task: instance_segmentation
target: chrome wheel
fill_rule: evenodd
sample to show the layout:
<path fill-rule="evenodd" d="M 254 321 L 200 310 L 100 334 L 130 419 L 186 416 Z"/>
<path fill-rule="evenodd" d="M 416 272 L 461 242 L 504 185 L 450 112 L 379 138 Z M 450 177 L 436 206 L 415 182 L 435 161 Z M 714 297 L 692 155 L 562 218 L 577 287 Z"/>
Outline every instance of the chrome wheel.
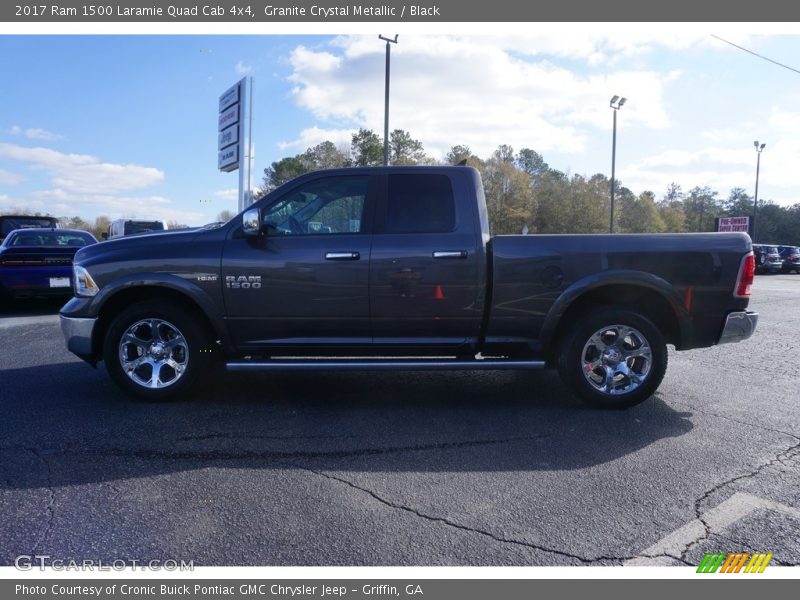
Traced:
<path fill-rule="evenodd" d="M 185 337 L 173 324 L 161 319 L 154 318 L 140 320 L 129 326 L 120 339 L 119 348 L 119 362 L 124 373 L 135 383 L 143 388 L 158 389 L 168 387 L 179 381 L 186 371 L 189 354 L 188 344 Z"/>
<path fill-rule="evenodd" d="M 647 340 L 641 332 L 629 325 L 610 325 L 597 330 L 587 341 L 581 354 L 583 375 L 590 385 L 599 392 L 610 395 L 626 394 L 634 391 L 644 384 L 650 374 L 653 363 L 653 352 Z"/>

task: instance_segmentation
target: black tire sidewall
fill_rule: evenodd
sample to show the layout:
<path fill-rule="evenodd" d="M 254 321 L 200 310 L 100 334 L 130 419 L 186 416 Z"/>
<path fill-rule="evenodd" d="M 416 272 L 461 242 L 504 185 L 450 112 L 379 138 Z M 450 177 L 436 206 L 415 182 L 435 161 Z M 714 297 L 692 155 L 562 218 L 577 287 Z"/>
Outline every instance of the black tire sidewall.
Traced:
<path fill-rule="evenodd" d="M 613 409 L 623 409 L 639 404 L 652 396 L 660 385 L 666 371 L 668 357 L 664 338 L 660 331 L 649 319 L 638 313 L 622 309 L 609 309 L 600 310 L 580 318 L 561 346 L 558 356 L 557 367 L 562 380 L 587 404 L 596 408 Z M 628 325 L 638 330 L 646 339 L 652 351 L 652 365 L 646 381 L 638 388 L 628 393 L 616 395 L 607 395 L 595 389 L 586 379 L 582 371 L 582 355 L 583 349 L 590 336 L 603 327 L 611 325 Z"/>
<path fill-rule="evenodd" d="M 130 395 L 144 401 L 163 402 L 185 398 L 208 368 L 209 354 L 202 351 L 208 348 L 208 336 L 191 311 L 187 311 L 185 307 L 172 305 L 164 301 L 147 301 L 130 306 L 113 319 L 105 335 L 103 350 L 103 356 L 106 368 L 113 380 Z M 119 361 L 119 342 L 125 331 L 135 322 L 153 318 L 161 319 L 174 325 L 186 339 L 188 351 L 188 362 L 186 370 L 174 384 L 158 389 L 149 389 L 137 384 L 129 378 L 122 368 Z"/>

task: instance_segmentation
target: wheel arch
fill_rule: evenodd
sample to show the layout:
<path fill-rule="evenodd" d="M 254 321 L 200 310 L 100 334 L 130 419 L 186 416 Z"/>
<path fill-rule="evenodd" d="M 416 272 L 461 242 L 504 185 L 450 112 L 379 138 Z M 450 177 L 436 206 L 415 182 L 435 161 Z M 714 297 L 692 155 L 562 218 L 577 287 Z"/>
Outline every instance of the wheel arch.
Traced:
<path fill-rule="evenodd" d="M 541 334 L 543 347 L 555 349 L 565 333 L 581 314 L 598 307 L 629 309 L 650 319 L 662 333 L 666 342 L 681 348 L 691 337 L 691 326 L 688 312 L 681 298 L 673 287 L 663 279 L 649 273 L 620 271 L 603 273 L 591 276 L 572 285 L 558 298 L 548 313 Z"/>
<path fill-rule="evenodd" d="M 107 297 L 98 311 L 97 323 L 92 333 L 92 348 L 97 356 L 102 356 L 105 337 L 109 327 L 115 316 L 119 314 L 124 308 L 140 302 L 156 300 L 162 300 L 174 305 L 181 306 L 195 317 L 207 331 L 212 332 L 215 340 L 223 339 L 223 332 L 210 316 L 201 302 L 184 290 L 168 285 L 151 283 L 121 287 Z"/>

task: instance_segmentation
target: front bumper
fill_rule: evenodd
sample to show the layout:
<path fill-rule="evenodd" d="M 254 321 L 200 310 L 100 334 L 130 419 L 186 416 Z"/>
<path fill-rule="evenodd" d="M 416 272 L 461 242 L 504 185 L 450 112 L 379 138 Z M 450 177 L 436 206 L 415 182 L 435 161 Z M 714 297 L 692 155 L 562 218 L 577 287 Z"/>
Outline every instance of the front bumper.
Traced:
<path fill-rule="evenodd" d="M 733 343 L 742 341 L 748 339 L 755 331 L 758 319 L 758 313 L 747 311 L 738 311 L 728 314 L 718 344 Z"/>
<path fill-rule="evenodd" d="M 68 350 L 85 360 L 92 360 L 95 355 L 92 343 L 94 328 L 98 319 L 94 318 L 79 318 L 67 317 L 60 315 L 61 328 L 66 341 Z"/>

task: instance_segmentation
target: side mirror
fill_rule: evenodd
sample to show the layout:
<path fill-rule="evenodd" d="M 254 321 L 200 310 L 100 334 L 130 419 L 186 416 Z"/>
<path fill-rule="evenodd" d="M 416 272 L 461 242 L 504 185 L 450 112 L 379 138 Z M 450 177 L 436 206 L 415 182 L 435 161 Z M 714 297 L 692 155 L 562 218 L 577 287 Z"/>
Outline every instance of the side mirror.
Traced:
<path fill-rule="evenodd" d="M 260 209 L 256 208 L 251 208 L 243 213 L 242 220 L 243 232 L 246 237 L 255 237 L 260 235 L 262 231 L 261 222 L 261 216 Z"/>
<path fill-rule="evenodd" d="M 104 232 L 101 234 L 101 238 L 104 240 L 107 240 L 108 238 L 108 232 Z"/>

